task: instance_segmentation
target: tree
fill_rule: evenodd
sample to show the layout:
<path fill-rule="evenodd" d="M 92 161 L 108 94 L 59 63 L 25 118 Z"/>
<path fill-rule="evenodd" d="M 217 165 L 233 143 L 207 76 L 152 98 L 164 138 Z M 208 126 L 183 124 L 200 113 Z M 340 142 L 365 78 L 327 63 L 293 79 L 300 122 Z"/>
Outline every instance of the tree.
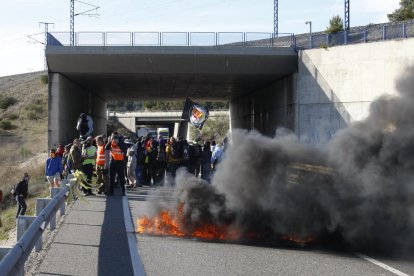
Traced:
<path fill-rule="evenodd" d="M 211 141 L 214 140 L 219 141 L 223 139 L 227 134 L 229 130 L 229 116 L 223 116 L 225 115 L 221 116 L 213 117 L 207 119 L 201 131 L 192 126 L 190 126 L 190 137 L 194 140 L 199 137 L 203 140 L 207 140 Z"/>
<path fill-rule="evenodd" d="M 397 9 L 392 13 L 387 15 L 390 22 L 396 22 L 409 20 L 414 19 L 414 0 L 400 0 L 400 7 Z"/>
<path fill-rule="evenodd" d="M 329 33 L 333 33 L 345 30 L 343 28 L 343 22 L 342 18 L 338 15 L 337 15 L 333 17 L 332 18 L 329 22 L 329 27 L 326 28 L 326 32 Z"/>

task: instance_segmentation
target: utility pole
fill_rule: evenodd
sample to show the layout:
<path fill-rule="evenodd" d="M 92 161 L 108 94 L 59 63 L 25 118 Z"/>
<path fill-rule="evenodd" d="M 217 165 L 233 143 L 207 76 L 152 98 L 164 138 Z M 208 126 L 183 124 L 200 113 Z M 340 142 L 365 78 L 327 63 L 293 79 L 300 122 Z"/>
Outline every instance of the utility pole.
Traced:
<path fill-rule="evenodd" d="M 74 0 L 70 0 L 70 46 L 74 46 Z"/>
<path fill-rule="evenodd" d="M 345 4 L 344 17 L 344 30 L 347 31 L 350 29 L 350 0 L 345 0 Z"/>
<path fill-rule="evenodd" d="M 314 47 L 313 46 L 312 37 L 312 21 L 306 21 L 305 24 L 308 25 L 309 23 L 309 38 L 310 48 Z"/>
<path fill-rule="evenodd" d="M 274 0 L 274 36 L 277 37 L 278 37 L 278 0 Z"/>
<path fill-rule="evenodd" d="M 48 68 L 46 58 L 46 48 L 48 44 L 48 26 L 50 25 L 54 25 L 54 23 L 46 22 L 39 22 L 39 25 L 44 25 L 45 29 L 44 34 L 45 35 L 44 42 L 44 70 L 46 71 Z"/>
<path fill-rule="evenodd" d="M 91 17 L 94 16 L 99 16 L 98 12 L 96 11 L 100 8 L 99 7 L 94 5 L 83 2 L 79 0 L 70 0 L 70 46 L 75 46 L 75 40 L 74 21 L 74 17 L 78 15 L 86 15 Z M 74 4 L 75 1 L 80 3 L 84 5 L 86 5 L 90 7 L 88 10 L 75 14 L 75 9 Z M 97 12 L 94 14 L 87 13 L 91 11 L 95 11 Z"/>

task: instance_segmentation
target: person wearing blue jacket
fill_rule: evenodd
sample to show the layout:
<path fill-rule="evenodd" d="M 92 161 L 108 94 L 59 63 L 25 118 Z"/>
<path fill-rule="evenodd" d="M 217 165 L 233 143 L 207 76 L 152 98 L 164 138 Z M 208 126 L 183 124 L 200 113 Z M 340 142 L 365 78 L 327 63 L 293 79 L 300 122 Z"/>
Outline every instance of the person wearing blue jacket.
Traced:
<path fill-rule="evenodd" d="M 60 156 L 56 156 L 56 152 L 55 149 L 51 149 L 50 152 L 50 157 L 47 159 L 45 169 L 45 174 L 48 182 L 50 183 L 51 187 L 60 187 L 60 176 L 62 172 L 62 168 Z"/>

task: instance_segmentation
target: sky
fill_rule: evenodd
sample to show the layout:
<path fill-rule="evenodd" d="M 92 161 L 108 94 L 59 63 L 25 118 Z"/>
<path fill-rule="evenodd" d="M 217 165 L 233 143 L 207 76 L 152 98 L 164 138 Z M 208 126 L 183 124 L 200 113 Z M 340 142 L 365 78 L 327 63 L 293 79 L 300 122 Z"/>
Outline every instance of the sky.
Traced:
<path fill-rule="evenodd" d="M 81 0 L 75 3 L 75 14 L 88 10 L 90 6 L 83 4 L 82 2 L 99 6 L 98 17 L 81 15 L 75 16 L 75 31 L 94 31 L 98 32 L 115 31 L 140 32 L 147 31 L 166 32 L 170 31 L 187 32 L 273 32 L 273 0 L 131 0 Z M 68 32 L 70 24 L 70 0 L 0 0 L 0 76 L 5 76 L 43 70 L 44 66 L 44 45 L 28 38 L 28 34 L 38 41 L 44 41 L 44 26 L 38 22 L 50 22 L 55 24 L 49 26 L 49 32 Z M 304 23 L 311 20 L 313 32 L 325 30 L 331 18 L 336 15 L 344 16 L 344 0 L 279 0 L 279 33 L 309 33 L 309 26 Z M 350 26 L 357 26 L 387 22 L 387 15 L 399 7 L 399 0 L 350 0 Z"/>

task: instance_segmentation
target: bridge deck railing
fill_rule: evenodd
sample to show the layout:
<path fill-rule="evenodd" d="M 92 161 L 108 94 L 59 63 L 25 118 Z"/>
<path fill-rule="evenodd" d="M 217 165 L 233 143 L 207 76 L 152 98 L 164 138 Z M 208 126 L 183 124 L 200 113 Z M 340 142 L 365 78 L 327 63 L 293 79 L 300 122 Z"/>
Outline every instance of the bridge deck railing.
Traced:
<path fill-rule="evenodd" d="M 274 46 L 283 47 L 292 47 L 294 42 L 292 33 L 281 34 L 275 36 L 271 33 L 257 32 L 75 32 L 75 46 L 231 46 L 254 47 L 270 47 Z M 48 35 L 48 46 L 70 46 L 70 32 L 50 32 Z"/>
<path fill-rule="evenodd" d="M 297 49 L 321 48 L 342 45 L 381 41 L 414 37 L 414 21 L 401 23 L 391 23 L 365 26 L 352 28 L 348 31 L 337 32 L 329 34 L 325 32 L 295 35 L 291 33 L 278 33 L 278 34 L 262 32 L 75 32 L 75 46 L 229 46 L 252 47 L 293 47 Z M 53 46 L 70 46 L 70 32 L 52 32 L 48 34 L 48 45 Z"/>

